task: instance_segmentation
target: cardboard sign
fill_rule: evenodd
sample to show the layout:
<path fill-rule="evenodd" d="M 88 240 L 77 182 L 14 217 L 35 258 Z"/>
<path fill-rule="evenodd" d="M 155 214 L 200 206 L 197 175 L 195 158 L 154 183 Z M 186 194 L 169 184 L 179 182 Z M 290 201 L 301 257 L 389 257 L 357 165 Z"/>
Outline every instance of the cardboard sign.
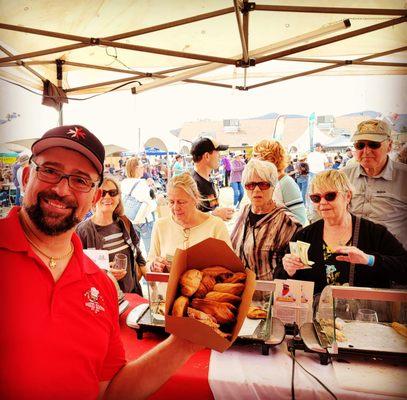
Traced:
<path fill-rule="evenodd" d="M 273 316 L 278 318 L 286 324 L 296 322 L 298 327 L 307 322 L 312 322 L 313 314 L 313 300 L 314 282 L 295 280 L 290 279 L 286 280 L 275 279 L 276 287 L 274 294 Z"/>

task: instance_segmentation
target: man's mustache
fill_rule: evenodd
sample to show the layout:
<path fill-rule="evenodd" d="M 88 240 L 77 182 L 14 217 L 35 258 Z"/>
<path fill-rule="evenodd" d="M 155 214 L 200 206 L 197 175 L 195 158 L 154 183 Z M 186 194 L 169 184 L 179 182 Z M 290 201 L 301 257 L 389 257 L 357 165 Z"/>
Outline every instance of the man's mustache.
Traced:
<path fill-rule="evenodd" d="M 66 196 L 62 197 L 55 193 L 55 192 L 48 191 L 38 192 L 38 201 L 42 199 L 43 200 L 56 200 L 61 203 L 65 205 L 68 208 L 76 208 L 78 207 L 78 203 L 73 199 Z"/>

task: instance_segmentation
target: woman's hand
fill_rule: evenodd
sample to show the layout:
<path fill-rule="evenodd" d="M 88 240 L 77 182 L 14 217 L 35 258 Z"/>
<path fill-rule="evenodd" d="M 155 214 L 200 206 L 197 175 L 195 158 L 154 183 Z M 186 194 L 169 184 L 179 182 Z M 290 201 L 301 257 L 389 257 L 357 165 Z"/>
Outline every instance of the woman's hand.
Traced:
<path fill-rule="evenodd" d="M 165 272 L 166 270 L 169 271 L 171 266 L 171 264 L 166 258 L 157 256 L 152 262 L 150 267 L 152 272 Z"/>
<path fill-rule="evenodd" d="M 336 256 L 336 260 L 341 261 L 350 262 L 348 263 L 367 265 L 369 259 L 369 255 L 365 253 L 361 250 L 354 246 L 341 246 L 334 249 L 334 253 L 339 253 L 343 255 L 338 255 Z"/>
<path fill-rule="evenodd" d="M 120 269 L 110 268 L 110 271 L 117 281 L 118 281 L 124 278 L 124 277 L 127 273 L 127 270 L 123 269 Z"/>
<path fill-rule="evenodd" d="M 291 278 L 294 275 L 298 269 L 302 269 L 307 266 L 300 261 L 300 257 L 297 256 L 292 254 L 285 254 L 282 260 L 283 264 L 285 270 Z"/>

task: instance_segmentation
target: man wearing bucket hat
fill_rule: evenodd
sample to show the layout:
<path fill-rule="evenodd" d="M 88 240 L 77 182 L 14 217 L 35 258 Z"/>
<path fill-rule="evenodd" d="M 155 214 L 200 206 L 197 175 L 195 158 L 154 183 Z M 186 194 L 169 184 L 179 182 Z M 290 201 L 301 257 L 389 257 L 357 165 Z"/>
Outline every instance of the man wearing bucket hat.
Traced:
<path fill-rule="evenodd" d="M 232 208 L 224 207 L 219 207 L 219 197 L 216 189 L 214 185 L 210 180 L 211 170 L 219 168 L 220 160 L 219 152 L 223 150 L 227 150 L 229 146 L 218 144 L 212 137 L 200 137 L 193 143 L 190 151 L 193 158 L 194 166 L 194 170 L 193 177 L 197 184 L 200 194 L 203 199 L 200 210 L 204 212 L 212 212 L 212 214 L 221 218 L 225 221 L 229 220 L 232 218 L 234 210 Z"/>
<path fill-rule="evenodd" d="M 0 315 L 5 316 L 7 325 L 0 333 L 2 348 L 0 375 L 0 398 L 66 399 L 129 398 L 136 394 L 142 398 L 147 398 L 198 348 L 188 341 L 172 336 L 136 361 L 126 363 L 119 327 L 117 293 L 111 281 L 83 252 L 79 237 L 75 233 L 75 227 L 102 194 L 98 188 L 103 176 L 104 146 L 87 128 L 77 125 L 52 128 L 33 144 L 30 165 L 23 169 L 24 202 L 22 207 L 14 207 L 6 218 L 0 220 L 1 291 L 3 298 L 0 307 Z M 159 363 L 160 368 L 151 374 Z"/>
<path fill-rule="evenodd" d="M 355 189 L 351 203 L 351 211 L 355 214 L 384 225 L 403 245 L 407 250 L 407 166 L 391 160 L 389 156 L 392 147 L 391 130 L 388 124 L 384 121 L 372 119 L 360 123 L 352 138 L 355 149 L 355 158 L 357 162 L 343 169 L 348 176 Z"/>

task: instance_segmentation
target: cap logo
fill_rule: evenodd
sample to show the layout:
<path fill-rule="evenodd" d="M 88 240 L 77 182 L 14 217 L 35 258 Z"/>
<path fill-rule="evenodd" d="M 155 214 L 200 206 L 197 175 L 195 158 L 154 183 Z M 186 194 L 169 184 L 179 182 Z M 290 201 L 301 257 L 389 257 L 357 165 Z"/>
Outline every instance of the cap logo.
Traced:
<path fill-rule="evenodd" d="M 76 127 L 72 129 L 70 129 L 66 134 L 71 136 L 71 138 L 79 139 L 83 139 L 86 137 L 86 133 L 79 127 L 80 128 Z"/>

